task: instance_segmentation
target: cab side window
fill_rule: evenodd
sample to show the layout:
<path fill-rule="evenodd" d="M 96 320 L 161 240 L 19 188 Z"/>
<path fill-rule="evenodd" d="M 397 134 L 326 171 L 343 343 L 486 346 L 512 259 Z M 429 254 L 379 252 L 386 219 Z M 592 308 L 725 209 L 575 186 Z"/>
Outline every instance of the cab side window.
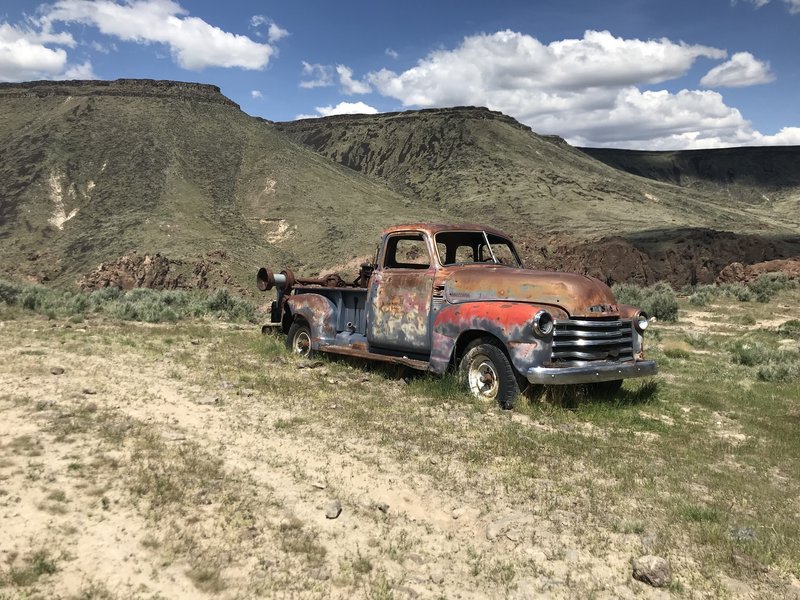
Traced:
<path fill-rule="evenodd" d="M 386 252 L 383 267 L 389 269 L 427 269 L 430 265 L 430 257 L 424 237 L 420 234 L 403 234 L 390 237 L 387 241 Z"/>

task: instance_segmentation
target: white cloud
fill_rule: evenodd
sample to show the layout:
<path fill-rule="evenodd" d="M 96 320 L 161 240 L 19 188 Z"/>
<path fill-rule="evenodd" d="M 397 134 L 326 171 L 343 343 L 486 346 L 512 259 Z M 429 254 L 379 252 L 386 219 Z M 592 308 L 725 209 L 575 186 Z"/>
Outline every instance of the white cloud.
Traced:
<path fill-rule="evenodd" d="M 261 91 L 257 90 L 252 90 L 250 93 L 252 98 L 255 99 L 259 99 L 263 98 L 263 95 Z"/>
<path fill-rule="evenodd" d="M 37 32 L 21 28 L 5 23 L 0 23 L 0 81 L 15 81 L 56 77 L 62 74 L 67 67 L 67 52 L 60 47 L 55 49 L 45 46 L 46 43 L 69 46 L 74 46 L 74 40 L 67 34 L 53 34 L 42 31 Z"/>
<path fill-rule="evenodd" d="M 312 64 L 302 60 L 303 70 L 303 76 L 309 78 L 301 81 L 299 87 L 310 89 L 320 87 L 327 87 L 333 85 L 333 70 L 330 66 L 319 64 Z"/>
<path fill-rule="evenodd" d="M 60 0 L 46 7 L 40 19 L 44 30 L 49 30 L 54 23 L 80 23 L 97 27 L 101 33 L 123 40 L 144 44 L 158 43 L 168 46 L 173 58 L 181 67 L 192 70 L 200 70 L 207 67 L 236 67 L 254 70 L 264 69 L 275 52 L 275 48 L 269 44 L 258 43 L 245 36 L 227 32 L 199 18 L 189 16 L 188 11 L 172 0 L 129 0 L 121 5 L 113 0 Z"/>
<path fill-rule="evenodd" d="M 93 67 L 90 61 L 85 61 L 84 63 L 76 65 L 69 65 L 66 71 L 61 75 L 56 78 L 58 79 L 71 80 L 86 80 L 99 79 L 97 75 L 93 72 Z"/>
<path fill-rule="evenodd" d="M 279 41 L 284 38 L 290 35 L 288 31 L 282 28 L 274 23 L 270 23 L 268 30 L 268 40 L 271 44 Z"/>
<path fill-rule="evenodd" d="M 364 82 L 358 81 L 352 78 L 353 72 L 350 68 L 344 65 L 336 65 L 336 72 L 338 73 L 342 92 L 348 95 L 361 94 L 371 93 L 372 89 L 370 85 Z"/>
<path fill-rule="evenodd" d="M 397 59 L 399 57 L 399 53 L 393 49 L 391 48 L 386 48 L 385 53 L 387 55 L 393 59 Z"/>
<path fill-rule="evenodd" d="M 790 14 L 800 14 L 800 0 L 782 0 L 787 6 Z M 761 8 L 771 2 L 771 0 L 744 0 L 756 6 L 756 8 Z M 732 4 L 736 4 L 736 0 L 732 0 Z"/>
<path fill-rule="evenodd" d="M 107 45 L 101 43 L 97 41 L 92 41 L 89 46 L 95 51 L 104 54 L 109 54 L 118 50 L 116 45 L 112 43 Z"/>
<path fill-rule="evenodd" d="M 377 114 L 379 110 L 362 102 L 351 103 L 349 102 L 341 102 L 335 106 L 329 105 L 330 106 L 314 107 L 318 114 L 314 115 L 304 115 L 306 114 L 297 115 L 296 119 L 302 119 L 315 118 L 347 114 Z"/>
<path fill-rule="evenodd" d="M 501 111 L 529 125 L 538 133 L 560 135 L 576 145 L 640 148 L 701 148 L 773 142 L 773 138 L 758 133 L 736 108 L 726 105 L 722 96 L 712 90 L 642 91 L 641 87 L 685 76 L 698 58 L 721 59 L 727 57 L 724 50 L 706 46 L 677 43 L 666 39 L 642 40 L 617 38 L 606 32 L 587 31 L 582 38 L 556 41 L 546 45 L 531 36 L 509 31 L 467 37 L 457 48 L 433 51 L 408 70 L 399 73 L 386 69 L 368 74 L 367 79 L 379 93 L 398 100 L 407 107 L 478 105 Z M 747 66 L 749 81 L 753 82 L 769 73 L 768 65 L 736 55 L 729 63 Z M 793 139 L 794 131 L 777 134 L 774 140 Z M 739 82 L 747 80 L 740 72 Z"/>
<path fill-rule="evenodd" d="M 713 68 L 699 82 L 705 87 L 743 87 L 761 84 L 769 83 L 775 80 L 768 63 L 758 60 L 750 52 L 740 52 L 733 55 L 731 59 Z"/>

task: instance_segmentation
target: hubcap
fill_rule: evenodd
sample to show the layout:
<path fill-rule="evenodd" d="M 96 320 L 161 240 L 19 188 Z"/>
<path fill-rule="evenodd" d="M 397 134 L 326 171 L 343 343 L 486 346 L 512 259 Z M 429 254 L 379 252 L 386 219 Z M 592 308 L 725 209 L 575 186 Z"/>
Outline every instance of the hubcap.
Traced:
<path fill-rule="evenodd" d="M 293 349 L 294 353 L 305 356 L 309 353 L 311 346 L 311 341 L 308 332 L 304 331 L 299 331 L 295 336 L 293 345 Z"/>
<path fill-rule="evenodd" d="M 469 365 L 468 380 L 470 391 L 476 396 L 489 399 L 495 399 L 499 390 L 499 380 L 496 369 L 492 361 L 484 354 L 479 354 L 473 357 Z"/>

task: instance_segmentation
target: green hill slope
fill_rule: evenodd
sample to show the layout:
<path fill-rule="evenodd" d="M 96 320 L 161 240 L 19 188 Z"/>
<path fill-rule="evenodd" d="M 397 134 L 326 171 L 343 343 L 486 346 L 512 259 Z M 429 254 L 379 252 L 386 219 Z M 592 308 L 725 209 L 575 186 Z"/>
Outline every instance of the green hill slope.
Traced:
<path fill-rule="evenodd" d="M 267 263 L 312 272 L 374 248 L 376 235 L 387 222 L 428 218 L 430 211 L 374 181 L 335 164 L 286 138 L 264 122 L 246 115 L 213 86 L 181 83 L 121 80 L 114 82 L 41 82 L 26 84 L 0 84 L 0 250 L 3 272 L 69 285 L 100 263 L 133 253 L 158 253 L 182 262 L 189 271 L 214 250 L 210 271 L 222 271 L 223 278 L 250 288 L 256 266 Z"/>

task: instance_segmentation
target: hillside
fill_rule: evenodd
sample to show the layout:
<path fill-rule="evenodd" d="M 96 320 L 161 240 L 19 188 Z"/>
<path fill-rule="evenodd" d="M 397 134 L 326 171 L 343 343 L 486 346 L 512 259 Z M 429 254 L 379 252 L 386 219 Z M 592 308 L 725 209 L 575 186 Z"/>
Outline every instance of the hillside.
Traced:
<path fill-rule="evenodd" d="M 664 278 L 679 284 L 713 280 L 721 268 L 733 261 L 755 262 L 800 253 L 800 212 L 785 213 L 769 205 L 730 201 L 728 197 L 705 190 L 688 189 L 635 176 L 600 162 L 556 137 L 538 135 L 508 116 L 481 108 L 465 107 L 367 115 L 351 115 L 277 123 L 276 127 L 317 152 L 351 169 L 388 182 L 396 190 L 417 195 L 445 214 L 474 215 L 472 220 L 489 221 L 514 233 L 522 243 L 527 262 L 543 267 L 560 267 L 588 271 L 611 281 L 630 279 L 643 282 Z"/>
<path fill-rule="evenodd" d="M 731 261 L 753 263 L 800 254 L 800 210 L 787 210 L 792 196 L 773 202 L 742 202 L 709 190 L 688 188 L 624 173 L 553 137 L 539 136 L 510 117 L 485 109 L 467 107 L 369 115 L 349 115 L 279 124 L 248 116 L 214 86 L 168 81 L 121 81 L 0 83 L 0 275 L 68 286 L 98 287 L 110 283 L 161 287 L 226 286 L 252 291 L 253 271 L 262 263 L 308 275 L 345 268 L 345 276 L 373 252 L 380 229 L 395 223 L 422 220 L 489 223 L 512 232 L 528 265 L 546 268 L 566 268 L 596 275 L 611 283 L 628 279 L 646 284 L 662 278 L 677 284 L 712 281 Z"/>
<path fill-rule="evenodd" d="M 779 146 L 774 147 L 750 147 L 678 151 L 645 151 L 592 148 L 580 148 L 584 153 L 616 169 L 649 179 L 726 197 L 734 201 L 778 208 L 782 202 L 793 202 L 796 209 L 800 200 L 800 146 Z"/>
<path fill-rule="evenodd" d="M 374 239 L 387 220 L 427 219 L 429 212 L 377 182 L 339 166 L 290 141 L 267 124 L 243 113 L 214 86 L 173 82 L 121 80 L 109 82 L 42 82 L 0 85 L 0 272 L 68 286 L 101 263 L 127 256 L 161 253 L 169 285 L 228 284 L 250 288 L 258 264 L 290 265 L 311 274 L 341 257 L 351 257 L 374 247 Z"/>

